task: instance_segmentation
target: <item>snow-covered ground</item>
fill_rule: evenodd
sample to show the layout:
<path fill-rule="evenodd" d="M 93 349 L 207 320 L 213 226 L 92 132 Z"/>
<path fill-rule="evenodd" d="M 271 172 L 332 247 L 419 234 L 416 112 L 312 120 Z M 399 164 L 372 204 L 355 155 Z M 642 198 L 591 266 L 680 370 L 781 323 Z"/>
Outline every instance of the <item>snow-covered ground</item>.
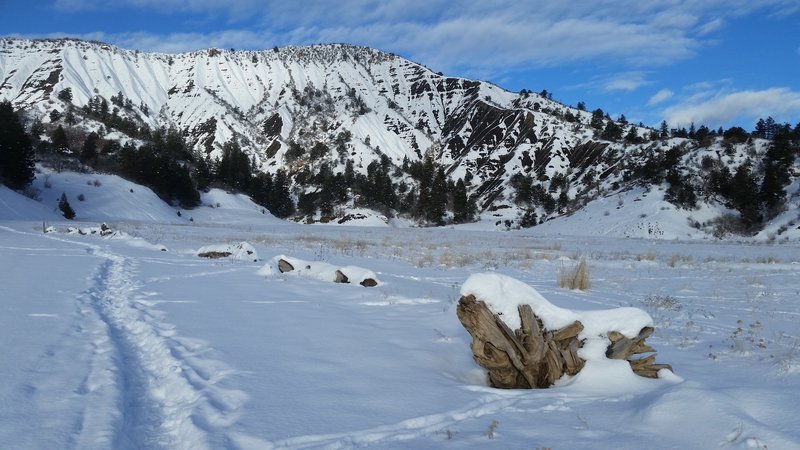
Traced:
<path fill-rule="evenodd" d="M 272 448 L 622 448 L 797 448 L 800 442 L 796 416 L 800 402 L 800 252 L 796 243 L 747 245 L 721 242 L 582 237 L 549 227 L 507 232 L 436 229 L 305 226 L 278 221 L 247 200 L 216 191 L 203 198 L 205 206 L 180 214 L 162 204 L 147 205 L 148 192 L 139 185 L 121 188 L 134 200 L 104 210 L 101 191 L 117 187 L 117 179 L 100 179 L 100 188 L 77 176 L 68 187 L 63 175 L 52 175 L 39 203 L 0 187 L 0 383 L 0 448 L 74 448 L 263 449 Z M 534 288 L 556 307 L 587 311 L 634 305 L 651 315 L 657 330 L 647 341 L 658 350 L 658 361 L 673 365 L 676 375 L 655 381 L 602 370 L 560 381 L 554 389 L 521 391 L 491 389 L 469 351 L 470 338 L 454 314 L 464 281 L 479 272 L 508 276 Z M 374 273 L 380 284 L 372 288 L 264 269 L 276 255 L 325 267 L 355 267 Z M 583 257 L 589 262 L 591 289 L 586 292 L 558 289 L 556 276 Z M 197 257 L 199 249 L 234 246 L 248 242 L 261 260 Z M 58 220 L 53 201 L 64 190 L 78 214 L 78 223 Z M 90 233 L 104 220 L 117 232 L 105 237 Z M 43 234 L 43 220 L 56 231 Z M 72 199 L 85 190 L 84 202 Z"/>

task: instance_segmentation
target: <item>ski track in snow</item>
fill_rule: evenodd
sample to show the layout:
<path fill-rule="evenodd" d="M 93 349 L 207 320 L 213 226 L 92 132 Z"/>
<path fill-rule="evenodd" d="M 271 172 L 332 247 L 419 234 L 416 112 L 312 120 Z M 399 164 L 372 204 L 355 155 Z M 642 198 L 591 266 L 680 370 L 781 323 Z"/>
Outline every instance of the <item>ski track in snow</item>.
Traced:
<path fill-rule="evenodd" d="M 241 391 L 223 388 L 215 384 L 236 372 L 222 362 L 198 357 L 211 348 L 203 341 L 177 336 L 173 326 L 163 321 L 163 313 L 151 308 L 160 302 L 145 300 L 151 293 L 141 293 L 134 277 L 137 262 L 99 246 L 46 235 L 50 239 L 84 247 L 87 254 L 102 261 L 88 280 L 89 287 L 75 299 L 80 322 L 73 333 L 89 337 L 90 346 L 87 372 L 74 393 L 82 397 L 81 415 L 75 421 L 67 448 L 162 449 L 200 449 L 226 447 L 231 443 L 224 431 L 239 418 L 239 410 L 247 400 L 247 395 Z M 15 233 L 30 234 L 2 227 Z"/>
<path fill-rule="evenodd" d="M 195 348 L 192 341 L 178 338 L 172 326 L 162 322 L 159 313 L 148 308 L 131 276 L 136 270 L 136 262 L 94 246 L 90 252 L 104 259 L 93 279 L 90 294 L 91 306 L 107 326 L 109 343 L 114 350 L 121 417 L 117 418 L 111 448 L 144 448 L 193 449 L 212 448 L 211 438 L 218 428 L 229 426 L 238 418 L 237 411 L 246 400 L 246 395 L 239 391 L 222 389 L 214 384 L 233 371 L 214 361 L 204 361 L 195 356 L 205 350 L 202 344 Z"/>

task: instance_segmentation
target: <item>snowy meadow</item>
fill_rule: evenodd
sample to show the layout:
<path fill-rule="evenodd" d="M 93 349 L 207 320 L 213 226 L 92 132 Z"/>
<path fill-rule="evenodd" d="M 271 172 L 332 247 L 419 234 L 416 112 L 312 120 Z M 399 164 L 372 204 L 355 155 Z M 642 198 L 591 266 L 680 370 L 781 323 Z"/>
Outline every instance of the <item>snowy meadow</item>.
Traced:
<path fill-rule="evenodd" d="M 432 229 L 294 225 L 272 218 L 243 199 L 218 192 L 206 194 L 203 207 L 181 214 L 150 201 L 145 188 L 124 186 L 109 178 L 101 183 L 137 197 L 113 209 L 82 180 L 71 185 L 89 189 L 86 202 L 76 204 L 77 222 L 57 218 L 49 191 L 38 203 L 4 189 L 0 192 L 0 277 L 3 287 L 0 309 L 0 448 L 219 448 L 242 449 L 301 448 L 621 448 L 796 448 L 800 442 L 796 416 L 800 402 L 800 254 L 797 243 L 759 244 L 701 240 L 656 240 L 555 234 L 556 227 L 505 232 L 446 228 Z M 488 387 L 485 372 L 472 359 L 469 336 L 454 313 L 465 280 L 475 273 L 503 274 L 525 283 L 561 309 L 591 310 L 633 306 L 649 314 L 657 330 L 647 341 L 675 372 L 656 381 L 614 371 L 582 373 L 543 390 L 501 390 Z M 327 268 L 346 267 L 376 276 L 376 287 L 335 283 L 310 270 L 281 273 L 271 266 L 278 255 Z M 588 263 L 590 287 L 586 292 L 559 288 L 558 275 L 583 259 Z M 251 250 L 216 259 L 198 257 L 199 250 L 234 248 L 243 241 Z M 73 194 L 68 183 L 59 179 L 55 190 Z M 111 232 L 100 236 L 100 222 L 107 222 Z"/>

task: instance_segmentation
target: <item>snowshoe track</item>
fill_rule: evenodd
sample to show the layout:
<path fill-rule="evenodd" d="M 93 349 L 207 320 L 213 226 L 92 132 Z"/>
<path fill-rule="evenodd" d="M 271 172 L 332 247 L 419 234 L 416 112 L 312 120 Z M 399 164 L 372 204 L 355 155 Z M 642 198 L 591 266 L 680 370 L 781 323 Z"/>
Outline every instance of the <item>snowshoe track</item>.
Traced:
<path fill-rule="evenodd" d="M 136 262 L 97 247 L 90 247 L 89 253 L 104 259 L 92 277 L 84 304 L 101 320 L 103 333 L 95 330 L 94 351 L 87 378 L 80 389 L 89 395 L 101 388 L 115 389 L 116 406 L 109 409 L 116 412 L 113 417 L 99 418 L 95 411 L 108 411 L 109 408 L 93 408 L 89 398 L 77 447 L 93 447 L 99 444 L 119 449 L 193 449 L 216 448 L 225 441 L 224 429 L 237 421 L 238 411 L 248 397 L 243 392 L 219 387 L 215 383 L 236 372 L 221 362 L 198 358 L 197 354 L 207 351 L 208 347 L 204 342 L 177 337 L 173 325 L 162 322 L 162 313 L 152 309 L 134 280 Z M 103 421 L 111 423 L 104 427 L 91 425 Z M 113 430 L 112 436 L 108 436 L 109 429 Z M 109 370 L 113 375 L 109 381 Z"/>

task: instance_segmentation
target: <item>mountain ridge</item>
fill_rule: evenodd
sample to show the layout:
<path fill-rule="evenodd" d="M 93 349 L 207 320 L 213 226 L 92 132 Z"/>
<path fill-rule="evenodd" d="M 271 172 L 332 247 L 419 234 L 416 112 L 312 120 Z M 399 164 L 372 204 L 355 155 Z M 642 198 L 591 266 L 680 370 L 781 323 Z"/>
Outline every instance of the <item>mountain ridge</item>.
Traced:
<path fill-rule="evenodd" d="M 630 182 L 632 170 L 680 145 L 684 155 L 724 144 L 718 135 L 706 148 L 691 140 L 671 137 L 656 130 L 612 119 L 600 109 L 591 112 L 554 102 L 546 91 L 513 93 L 487 82 L 445 76 L 394 54 L 347 44 L 325 44 L 286 47 L 260 51 L 208 49 L 182 54 L 146 53 L 101 43 L 76 40 L 38 40 L 0 39 L 0 95 L 33 118 L 54 126 L 59 120 L 48 120 L 53 109 L 61 114 L 86 107 L 94 99 L 119 99 L 116 113 L 142 126 L 178 129 L 195 151 L 212 159 L 222 157 L 224 144 L 235 140 L 252 161 L 255 170 L 275 174 L 279 169 L 288 171 L 296 198 L 318 192 L 320 187 L 302 183 L 323 170 L 344 174 L 349 163 L 355 172 L 368 177 L 370 165 L 388 160 L 393 185 L 420 186 L 404 167 L 431 158 L 451 181 L 464 180 L 468 194 L 483 219 L 496 220 L 498 226 L 531 225 L 575 210 L 600 195 L 618 190 Z M 538 185 L 536 202 L 520 199 L 520 191 Z M 97 123 L 82 117 L 85 129 L 105 131 Z M 70 89 L 70 102 L 59 100 L 58 93 Z"/>

